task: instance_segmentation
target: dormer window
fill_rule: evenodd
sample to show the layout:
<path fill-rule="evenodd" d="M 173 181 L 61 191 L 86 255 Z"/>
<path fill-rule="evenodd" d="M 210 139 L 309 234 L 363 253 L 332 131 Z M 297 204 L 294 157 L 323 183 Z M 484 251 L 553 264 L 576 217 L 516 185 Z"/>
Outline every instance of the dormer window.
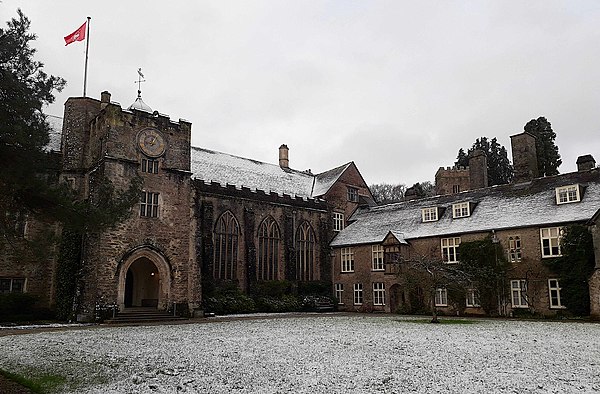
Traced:
<path fill-rule="evenodd" d="M 437 221 L 438 219 L 438 208 L 436 207 L 429 207 L 427 208 L 423 208 L 422 211 L 422 222 L 428 222 Z"/>
<path fill-rule="evenodd" d="M 574 202 L 580 202 L 580 190 L 579 185 L 569 185 L 565 186 L 556 188 L 556 200 L 557 204 L 562 204 Z"/>
<path fill-rule="evenodd" d="M 470 216 L 470 206 L 468 202 L 464 202 L 460 203 L 456 203 L 452 205 L 453 217 L 454 218 L 459 218 L 466 217 Z"/>

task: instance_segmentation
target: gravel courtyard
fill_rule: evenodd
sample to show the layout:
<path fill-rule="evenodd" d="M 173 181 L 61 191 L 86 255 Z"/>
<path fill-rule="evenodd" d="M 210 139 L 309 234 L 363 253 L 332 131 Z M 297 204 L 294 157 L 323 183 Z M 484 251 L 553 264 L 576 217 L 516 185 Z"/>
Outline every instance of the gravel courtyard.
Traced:
<path fill-rule="evenodd" d="M 65 376 L 71 383 L 63 392 L 112 393 L 404 393 L 410 392 L 425 393 L 441 392 L 460 393 L 543 393 L 600 392 L 600 325 L 594 324 L 533 321 L 472 320 L 473 324 L 427 324 L 426 318 L 391 316 L 325 314 L 321 315 L 249 319 L 192 324 L 128 327 L 103 327 L 6 336 L 0 337 L 0 368 L 22 373 L 49 373 Z"/>

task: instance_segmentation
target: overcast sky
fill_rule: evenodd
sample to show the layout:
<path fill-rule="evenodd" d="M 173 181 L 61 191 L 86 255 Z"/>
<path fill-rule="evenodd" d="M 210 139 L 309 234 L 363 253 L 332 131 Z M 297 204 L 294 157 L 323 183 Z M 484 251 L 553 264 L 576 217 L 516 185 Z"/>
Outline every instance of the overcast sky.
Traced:
<path fill-rule="evenodd" d="M 20 7 L 32 22 L 31 31 L 37 34 L 37 59 L 44 62 L 46 72 L 64 77 L 69 83 L 46 113 L 61 116 L 66 97 L 82 95 L 85 41 L 65 46 L 63 36 L 73 32 L 90 16 L 91 24 L 87 95 L 99 99 L 101 91 L 110 90 L 113 100 L 127 108 L 136 98 L 137 69 L 141 67 L 147 81 L 142 84 L 143 99 L 153 110 L 192 122 L 192 145 L 277 164 L 279 144 L 289 145 L 291 168 L 320 172 L 354 160 L 367 183 L 402 183 L 410 185 L 418 181 L 433 180 L 437 167 L 453 165 L 459 147 L 469 147 L 478 136 L 495 137 L 510 151 L 510 135 L 519 133 L 530 119 L 544 116 L 551 122 L 563 161 L 560 172 L 575 171 L 577 155 L 591 154 L 600 161 L 600 3 L 596 1 L 347 1 L 146 1 L 31 1 L 1 0 L 0 13 L 3 25 Z"/>

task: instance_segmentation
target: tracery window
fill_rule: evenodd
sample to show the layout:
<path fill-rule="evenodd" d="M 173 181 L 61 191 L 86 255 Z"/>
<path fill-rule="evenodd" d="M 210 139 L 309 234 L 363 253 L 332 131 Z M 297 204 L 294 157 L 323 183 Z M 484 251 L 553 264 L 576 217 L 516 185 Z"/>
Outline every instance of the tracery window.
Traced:
<path fill-rule="evenodd" d="M 258 233 L 258 253 L 257 276 L 257 280 L 277 280 L 278 276 L 279 261 L 280 233 L 277 223 L 275 221 L 272 217 L 267 217 L 261 224 Z"/>
<path fill-rule="evenodd" d="M 213 275 L 215 279 L 236 279 L 236 267 L 238 256 L 238 250 L 239 226 L 237 221 L 234 216 L 229 210 L 221 215 L 216 224 L 214 234 L 215 245 L 214 252 L 214 260 Z"/>
<path fill-rule="evenodd" d="M 296 279 L 302 281 L 310 281 L 316 279 L 315 266 L 315 254 L 316 244 L 314 232 L 312 228 L 308 222 L 304 220 L 298 228 L 296 234 Z"/>

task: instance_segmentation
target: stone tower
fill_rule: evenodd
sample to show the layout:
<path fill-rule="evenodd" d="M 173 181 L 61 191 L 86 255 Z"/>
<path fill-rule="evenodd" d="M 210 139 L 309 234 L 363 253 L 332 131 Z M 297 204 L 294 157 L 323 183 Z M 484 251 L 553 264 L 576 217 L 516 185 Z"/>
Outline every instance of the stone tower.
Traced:
<path fill-rule="evenodd" d="M 173 307 L 197 309 L 201 301 L 199 269 L 196 265 L 193 237 L 195 223 L 191 214 L 192 200 L 190 162 L 191 123 L 183 120 L 173 121 L 167 116 L 138 105 L 123 110 L 119 104 L 110 102 L 110 94 L 103 91 L 101 101 L 89 98 L 70 98 L 65 105 L 63 129 L 63 178 L 70 183 L 82 198 L 94 199 L 98 182 L 109 179 L 116 189 L 125 190 L 134 178 L 142 178 L 143 188 L 139 203 L 134 206 L 130 217 L 118 225 L 101 233 L 88 236 L 83 249 L 82 306 L 83 315 L 92 312 L 95 304 L 117 304 L 122 309 L 131 306 L 147 306 L 165 310 Z"/>
<path fill-rule="evenodd" d="M 472 152 L 469 156 L 469 177 L 470 183 L 469 187 L 471 190 L 476 189 L 488 187 L 487 158 L 485 154 L 482 150 L 477 149 Z"/>
<path fill-rule="evenodd" d="M 525 132 L 511 136 L 512 153 L 513 159 L 514 175 L 513 182 L 516 183 L 525 182 L 535 178 L 539 177 L 538 165 L 537 164 L 536 137 L 530 133 Z"/>

